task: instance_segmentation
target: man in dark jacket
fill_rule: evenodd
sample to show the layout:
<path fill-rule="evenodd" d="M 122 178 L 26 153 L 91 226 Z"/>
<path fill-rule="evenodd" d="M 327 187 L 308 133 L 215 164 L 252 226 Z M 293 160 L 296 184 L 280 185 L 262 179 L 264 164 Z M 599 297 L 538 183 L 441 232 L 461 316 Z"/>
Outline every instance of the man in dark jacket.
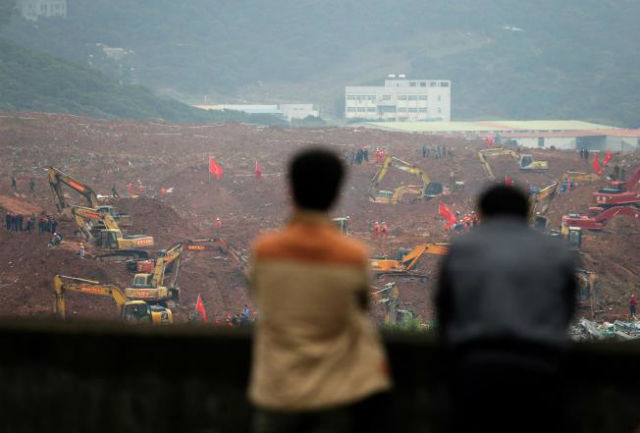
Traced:
<path fill-rule="evenodd" d="M 569 431 L 563 427 L 562 390 L 559 382 L 561 362 L 568 345 L 567 328 L 574 314 L 576 290 L 575 276 L 576 260 L 574 255 L 561 241 L 538 232 L 527 225 L 528 201 L 525 193 L 514 187 L 499 185 L 491 188 L 481 196 L 479 209 L 483 223 L 466 235 L 456 238 L 442 264 L 435 301 L 441 340 L 450 354 L 452 403 L 451 430 L 468 432 L 485 431 Z"/>

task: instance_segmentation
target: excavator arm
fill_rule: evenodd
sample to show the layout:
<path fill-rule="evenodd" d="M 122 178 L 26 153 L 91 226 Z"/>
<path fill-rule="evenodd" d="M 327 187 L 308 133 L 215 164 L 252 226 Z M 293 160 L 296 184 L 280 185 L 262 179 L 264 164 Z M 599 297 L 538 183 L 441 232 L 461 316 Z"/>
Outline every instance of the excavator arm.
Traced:
<path fill-rule="evenodd" d="M 425 172 L 418 167 L 400 159 L 395 157 L 388 156 L 385 159 L 382 166 L 371 181 L 371 185 L 369 191 L 370 200 L 377 202 L 395 204 L 402 199 L 403 196 L 409 194 L 416 195 L 421 199 L 427 196 L 428 187 L 433 183 Z M 378 192 L 378 187 L 388 172 L 390 168 L 393 168 L 418 176 L 422 182 L 421 185 L 402 185 L 395 189 L 391 197 L 381 198 Z M 437 195 L 441 193 L 441 184 L 436 184 Z"/>
<path fill-rule="evenodd" d="M 87 185 L 72 177 L 53 167 L 49 167 L 47 170 L 49 179 L 49 183 L 54 197 L 54 201 L 59 212 L 64 212 L 69 206 L 65 200 L 62 186 L 65 185 L 80 194 L 86 199 L 88 206 L 93 208 L 98 206 L 98 199 L 96 193 Z"/>
<path fill-rule="evenodd" d="M 66 311 L 65 295 L 67 291 L 73 291 L 92 295 L 109 297 L 113 298 L 120 313 L 127 300 L 123 292 L 118 287 L 111 285 L 107 285 L 101 284 L 97 281 L 57 275 L 54 278 L 54 312 L 64 319 Z"/>

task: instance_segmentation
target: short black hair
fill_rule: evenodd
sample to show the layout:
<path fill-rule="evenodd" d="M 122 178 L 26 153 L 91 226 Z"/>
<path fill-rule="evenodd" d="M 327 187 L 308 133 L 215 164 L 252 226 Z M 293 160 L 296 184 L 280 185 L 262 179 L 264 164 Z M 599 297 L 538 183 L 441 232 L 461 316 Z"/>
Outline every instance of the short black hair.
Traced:
<path fill-rule="evenodd" d="M 294 201 L 298 208 L 319 211 L 326 211 L 332 206 L 336 199 L 345 174 L 345 170 L 342 160 L 333 152 L 323 148 L 313 147 L 302 151 L 294 156 L 290 162 L 288 175 Z"/>
<path fill-rule="evenodd" d="M 521 189 L 517 187 L 500 184 L 489 187 L 481 196 L 479 202 L 479 209 L 482 215 L 489 218 L 497 216 L 511 216 L 523 219 L 527 219 L 529 215 L 529 201 L 525 192 Z"/>

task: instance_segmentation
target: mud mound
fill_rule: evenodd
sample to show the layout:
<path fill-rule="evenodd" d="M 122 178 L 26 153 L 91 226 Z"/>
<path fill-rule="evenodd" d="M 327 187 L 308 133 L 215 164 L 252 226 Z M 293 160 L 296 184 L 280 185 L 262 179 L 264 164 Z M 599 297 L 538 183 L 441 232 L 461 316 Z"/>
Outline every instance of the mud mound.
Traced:
<path fill-rule="evenodd" d="M 462 214 L 472 210 L 478 193 L 488 184 L 488 177 L 476 154 L 484 145 L 482 139 L 426 136 L 353 127 L 294 129 L 258 127 L 238 124 L 202 125 L 177 125 L 153 122 L 101 121 L 77 116 L 5 113 L 0 119 L 0 175 L 0 205 L 31 211 L 55 212 L 44 168 L 52 164 L 91 186 L 99 194 L 109 194 L 113 186 L 125 197 L 128 183 L 144 185 L 139 199 L 120 199 L 114 206 L 132 216 L 134 225 L 126 230 L 128 234 L 145 233 L 154 236 L 156 244 L 150 251 L 154 253 L 184 239 L 220 236 L 244 253 L 258 233 L 283 225 L 290 211 L 285 175 L 288 161 L 297 150 L 312 144 L 331 147 L 348 161 L 351 153 L 363 145 L 386 148 L 387 153 L 421 167 L 432 181 L 449 185 L 451 175 L 465 184 L 465 189 L 431 200 L 393 206 L 372 204 L 368 198 L 369 183 L 380 167 L 372 162 L 349 166 L 344 192 L 334 211 L 335 216 L 351 216 L 354 237 L 366 241 L 375 255 L 394 256 L 399 248 L 411 248 L 419 243 L 448 241 L 450 236 L 437 212 L 440 200 Z M 50 284 L 56 273 L 99 280 L 125 288 L 132 280 L 122 265 L 78 260 L 76 253 L 80 240 L 74 237 L 74 223 L 64 221 L 60 227 L 65 239 L 61 248 L 47 249 L 48 236 L 0 233 L 3 246 L 0 260 L 13 265 L 0 271 L 1 295 L 7 297 L 0 314 L 48 314 L 51 310 Z M 183 299 L 176 309 L 176 320 L 186 320 L 198 294 L 202 295 L 210 315 L 220 317 L 239 312 L 245 303 L 250 303 L 240 264 L 216 252 L 187 252 L 178 281 Z M 622 218 L 613 220 L 602 233 L 585 232 L 583 251 L 585 266 L 599 273 L 602 296 L 613 310 L 626 307 L 626 294 L 640 272 L 638 228 Z M 512 157 L 488 158 L 497 180 L 508 176 L 521 185 L 543 188 L 568 171 L 593 172 L 589 162 L 580 159 L 576 152 L 525 150 L 537 159 L 549 161 L 550 170 L 538 173 L 522 172 Z M 398 281 L 402 305 L 427 318 L 432 315 L 431 299 L 439 257 L 425 255 L 416 270 L 428 276 L 428 282 Z M 605 178 L 558 195 L 547 212 L 553 226 L 558 228 L 562 215 L 571 212 L 586 213 L 592 204 L 592 192 L 608 183 Z M 69 305 L 79 315 L 116 317 L 112 300 L 75 295 Z M 392 169 L 379 188 L 393 190 L 402 183 L 419 183 L 420 179 Z M 454 157 L 440 159 L 422 158 L 422 145 L 446 145 Z M 616 155 L 604 173 L 611 173 L 613 165 L 637 166 L 640 155 Z M 390 235 L 385 239 L 374 239 L 371 233 L 374 221 L 387 221 Z M 220 180 L 210 178 L 207 169 L 210 155 L 226 170 Z M 256 160 L 263 166 L 263 179 L 256 179 L 253 171 Z M 85 204 L 79 195 L 67 190 L 70 203 Z M 18 178 L 17 194 L 10 186 L 10 175 Z M 37 182 L 34 195 L 27 191 L 31 177 Z M 172 193 L 160 198 L 160 188 L 171 189 Z M 215 229 L 215 218 L 221 218 L 222 229 Z M 97 252 L 88 246 L 88 254 Z"/>

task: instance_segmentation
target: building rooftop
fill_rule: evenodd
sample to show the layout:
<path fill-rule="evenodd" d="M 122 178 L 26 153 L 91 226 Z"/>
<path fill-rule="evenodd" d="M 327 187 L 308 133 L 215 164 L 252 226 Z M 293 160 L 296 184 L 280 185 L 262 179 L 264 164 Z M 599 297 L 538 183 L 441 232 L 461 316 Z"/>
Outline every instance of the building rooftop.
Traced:
<path fill-rule="evenodd" d="M 505 133 L 528 132 L 544 131 L 549 132 L 607 130 L 607 135 L 612 130 L 618 129 L 611 126 L 581 121 L 571 120 L 543 120 L 525 121 L 495 120 L 493 121 L 477 121 L 469 122 L 457 121 L 445 122 L 441 121 L 431 122 L 369 122 L 367 125 L 380 128 L 408 132 L 442 133 L 453 132 Z"/>

